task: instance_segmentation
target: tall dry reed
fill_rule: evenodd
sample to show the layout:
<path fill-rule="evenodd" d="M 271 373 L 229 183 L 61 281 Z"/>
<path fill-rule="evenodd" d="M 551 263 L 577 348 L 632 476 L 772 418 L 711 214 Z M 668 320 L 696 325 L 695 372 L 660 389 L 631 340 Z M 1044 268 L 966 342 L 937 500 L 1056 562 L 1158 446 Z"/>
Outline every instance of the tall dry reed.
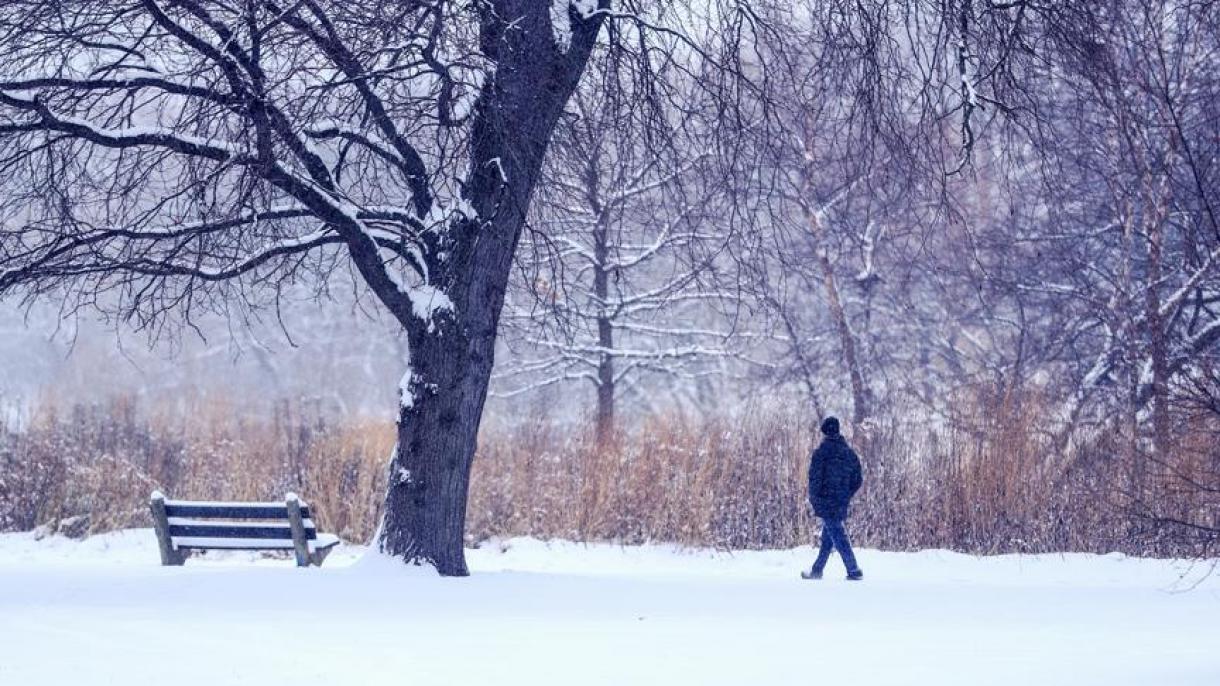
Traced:
<path fill-rule="evenodd" d="M 850 437 L 864 461 L 866 484 L 853 506 L 850 529 L 859 544 L 890 549 L 945 548 L 978 553 L 1115 550 L 1138 554 L 1198 554 L 1214 539 L 1177 535 L 1167 516 L 1217 523 L 1220 507 L 1208 493 L 1182 491 L 1182 474 L 1201 480 L 1214 479 L 1215 448 L 1201 439 L 1145 482 L 1138 498 L 1130 497 L 1131 471 L 1117 438 L 1108 436 L 1060 451 L 1038 423 L 1045 410 L 1038 398 L 977 395 L 960 398 L 956 415 L 935 428 L 882 419 Z M 805 497 L 808 453 L 813 445 L 811 418 L 793 410 L 766 408 L 710 420 L 668 415 L 649 418 L 600 446 L 589 430 L 572 430 L 538 416 L 511 428 L 484 431 L 472 483 L 467 523 L 471 545 L 494 536 L 523 535 L 584 541 L 665 542 L 730 549 L 788 547 L 810 543 L 815 534 Z M 394 443 L 393 425 L 374 421 L 337 421 L 307 407 L 282 402 L 269 417 L 250 417 L 230 403 L 210 398 L 187 399 L 171 412 L 145 408 L 128 398 L 97 405 L 67 405 L 50 399 L 39 404 L 28 427 L 18 432 L 0 430 L 0 530 L 18 530 L 86 515 L 92 532 L 147 524 L 146 501 L 153 488 L 179 498 L 276 499 L 291 489 L 315 505 L 322 527 L 354 542 L 369 539 L 380 516 L 386 462 Z"/>

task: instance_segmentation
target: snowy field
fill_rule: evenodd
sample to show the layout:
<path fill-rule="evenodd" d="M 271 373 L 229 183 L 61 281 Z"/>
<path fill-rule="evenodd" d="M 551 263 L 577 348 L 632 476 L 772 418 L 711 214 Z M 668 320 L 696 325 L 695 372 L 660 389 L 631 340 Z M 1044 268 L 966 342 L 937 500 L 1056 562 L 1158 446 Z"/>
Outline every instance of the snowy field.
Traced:
<path fill-rule="evenodd" d="M 824 582 L 802 582 L 797 572 L 811 560 L 811 550 L 725 554 L 656 547 L 626 548 L 513 540 L 470 551 L 472 578 L 441 579 L 344 546 L 320 569 L 297 570 L 290 562 L 237 553 L 191 560 L 182 568 L 160 568 L 152 531 L 131 530 L 78 542 L 57 538 L 35 541 L 30 534 L 0 535 L 0 685 L 11 686 L 86 684 L 430 685 L 827 684 L 854 686 L 881 684 L 1020 684 L 1024 686 L 1138 684 L 1215 686 L 1220 683 L 1220 574 L 1186 563 L 1084 555 L 978 558 L 937 551 L 910 554 L 860 551 L 866 582 L 846 583 L 835 559 Z"/>

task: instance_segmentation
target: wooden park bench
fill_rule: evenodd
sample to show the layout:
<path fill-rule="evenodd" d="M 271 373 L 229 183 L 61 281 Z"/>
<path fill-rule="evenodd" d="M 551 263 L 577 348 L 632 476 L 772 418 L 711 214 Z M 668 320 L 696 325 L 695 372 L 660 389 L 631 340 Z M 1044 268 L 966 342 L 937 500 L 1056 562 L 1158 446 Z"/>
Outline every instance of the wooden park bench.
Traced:
<path fill-rule="evenodd" d="M 161 492 L 153 492 L 150 505 L 163 565 L 183 565 L 190 550 L 222 549 L 227 550 L 294 550 L 297 566 L 320 565 L 339 540 L 335 535 L 318 533 L 308 506 L 292 493 L 287 494 L 284 502 L 217 502 L 168 500 Z"/>

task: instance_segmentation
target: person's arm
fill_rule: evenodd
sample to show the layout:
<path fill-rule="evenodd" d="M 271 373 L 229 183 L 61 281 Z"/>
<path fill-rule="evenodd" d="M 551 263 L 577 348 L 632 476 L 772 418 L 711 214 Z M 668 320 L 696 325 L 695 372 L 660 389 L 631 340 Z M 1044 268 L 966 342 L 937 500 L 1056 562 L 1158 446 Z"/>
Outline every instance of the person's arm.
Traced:
<path fill-rule="evenodd" d="M 808 497 L 811 504 L 813 503 L 816 495 L 821 492 L 824 481 L 825 473 L 825 460 L 820 458 L 820 450 L 815 449 L 812 454 L 810 463 L 808 481 Z"/>

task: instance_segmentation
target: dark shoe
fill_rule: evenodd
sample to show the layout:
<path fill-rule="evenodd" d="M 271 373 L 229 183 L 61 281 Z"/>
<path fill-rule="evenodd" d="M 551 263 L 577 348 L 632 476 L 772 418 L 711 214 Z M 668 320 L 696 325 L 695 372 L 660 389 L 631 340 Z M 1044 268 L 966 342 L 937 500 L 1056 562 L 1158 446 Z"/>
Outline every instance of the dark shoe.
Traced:
<path fill-rule="evenodd" d="M 823 571 L 816 569 L 812 569 L 809 571 L 801 571 L 801 578 L 807 580 L 819 580 L 823 578 Z"/>
<path fill-rule="evenodd" d="M 846 579 L 850 581 L 858 581 L 863 579 L 863 574 L 861 570 L 856 570 L 856 571 L 848 573 Z"/>

